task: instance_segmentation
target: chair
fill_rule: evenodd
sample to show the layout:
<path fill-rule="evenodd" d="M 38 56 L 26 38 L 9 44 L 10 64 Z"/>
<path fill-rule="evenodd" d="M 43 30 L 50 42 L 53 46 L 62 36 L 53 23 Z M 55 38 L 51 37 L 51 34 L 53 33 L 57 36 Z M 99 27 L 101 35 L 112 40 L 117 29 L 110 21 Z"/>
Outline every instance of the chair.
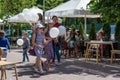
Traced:
<path fill-rule="evenodd" d="M 6 70 L 4 68 L 3 70 L 1 66 L 0 69 L 1 67 L 1 80 L 3 76 L 4 73 L 5 75 L 5 80 L 7 78 L 6 75 Z M 2 49 L 1 47 L 0 50 L 0 61 L 6 61 L 6 58 L 2 58 L 2 52 L 3 54 Z"/>
<path fill-rule="evenodd" d="M 6 61 L 6 58 L 2 58 L 2 54 L 3 52 L 1 47 L 0 49 L 0 61 Z"/>
<path fill-rule="evenodd" d="M 2 55 L 2 49 L 0 47 L 0 59 Z"/>
<path fill-rule="evenodd" d="M 115 54 L 120 54 L 120 50 L 111 50 L 111 65 L 114 59 L 115 61 Z"/>
<path fill-rule="evenodd" d="M 92 57 L 93 52 L 96 52 L 98 48 L 98 52 L 99 51 L 98 47 L 99 49 L 99 44 L 90 44 L 88 48 L 87 53 L 86 52 L 85 56 L 90 59 L 91 55 Z M 96 42 L 98 40 L 92 40 L 89 42 Z M 96 56 L 97 56 L 97 55 L 96 54 Z"/>

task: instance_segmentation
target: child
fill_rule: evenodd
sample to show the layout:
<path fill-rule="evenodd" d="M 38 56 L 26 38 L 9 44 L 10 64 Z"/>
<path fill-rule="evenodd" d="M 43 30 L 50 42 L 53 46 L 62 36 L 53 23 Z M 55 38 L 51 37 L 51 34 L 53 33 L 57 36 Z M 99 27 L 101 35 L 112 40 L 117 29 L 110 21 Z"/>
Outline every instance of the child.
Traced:
<path fill-rule="evenodd" d="M 24 40 L 23 47 L 23 62 L 25 62 L 26 57 L 27 59 L 28 63 L 29 62 L 29 58 L 27 52 L 27 51 L 30 46 L 30 41 L 28 37 L 28 33 L 26 32 L 24 32 L 23 35 L 23 42 Z"/>

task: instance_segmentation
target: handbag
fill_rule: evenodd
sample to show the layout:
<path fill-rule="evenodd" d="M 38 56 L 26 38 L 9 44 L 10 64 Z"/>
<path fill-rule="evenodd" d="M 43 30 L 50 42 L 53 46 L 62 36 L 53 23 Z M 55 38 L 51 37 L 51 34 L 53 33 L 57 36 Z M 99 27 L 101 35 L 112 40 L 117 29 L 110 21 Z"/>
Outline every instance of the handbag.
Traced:
<path fill-rule="evenodd" d="M 30 48 L 28 51 L 30 55 L 35 56 L 36 56 L 36 54 L 34 50 L 34 48 Z"/>

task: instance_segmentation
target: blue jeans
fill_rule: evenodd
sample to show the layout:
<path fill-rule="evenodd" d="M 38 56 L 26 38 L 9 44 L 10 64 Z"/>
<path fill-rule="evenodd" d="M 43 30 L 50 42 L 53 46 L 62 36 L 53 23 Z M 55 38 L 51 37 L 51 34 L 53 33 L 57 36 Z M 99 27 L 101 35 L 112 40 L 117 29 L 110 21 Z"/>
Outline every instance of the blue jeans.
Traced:
<path fill-rule="evenodd" d="M 59 52 L 60 48 L 55 46 L 54 47 L 54 54 L 53 61 L 51 62 L 55 62 L 55 54 L 57 57 L 57 61 L 60 62 L 60 59 L 61 57 Z"/>
<path fill-rule="evenodd" d="M 25 61 L 26 57 L 28 62 L 29 60 L 27 52 L 27 49 L 23 49 L 23 61 Z"/>

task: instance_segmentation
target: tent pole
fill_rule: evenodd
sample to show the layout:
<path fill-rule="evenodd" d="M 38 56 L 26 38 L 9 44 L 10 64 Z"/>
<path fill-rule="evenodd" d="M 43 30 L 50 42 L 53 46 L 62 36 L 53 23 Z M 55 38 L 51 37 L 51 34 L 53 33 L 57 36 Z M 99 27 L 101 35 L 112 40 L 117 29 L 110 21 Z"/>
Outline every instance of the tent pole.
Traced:
<path fill-rule="evenodd" d="M 86 19 L 86 15 L 85 13 L 84 22 L 84 26 L 85 34 L 87 33 L 86 30 L 87 32 L 87 27 L 86 23 L 87 25 Z"/>
<path fill-rule="evenodd" d="M 9 31 L 9 35 L 11 35 L 10 25 L 8 23 Z"/>
<path fill-rule="evenodd" d="M 45 25 L 45 0 L 43 0 L 43 19 Z"/>

